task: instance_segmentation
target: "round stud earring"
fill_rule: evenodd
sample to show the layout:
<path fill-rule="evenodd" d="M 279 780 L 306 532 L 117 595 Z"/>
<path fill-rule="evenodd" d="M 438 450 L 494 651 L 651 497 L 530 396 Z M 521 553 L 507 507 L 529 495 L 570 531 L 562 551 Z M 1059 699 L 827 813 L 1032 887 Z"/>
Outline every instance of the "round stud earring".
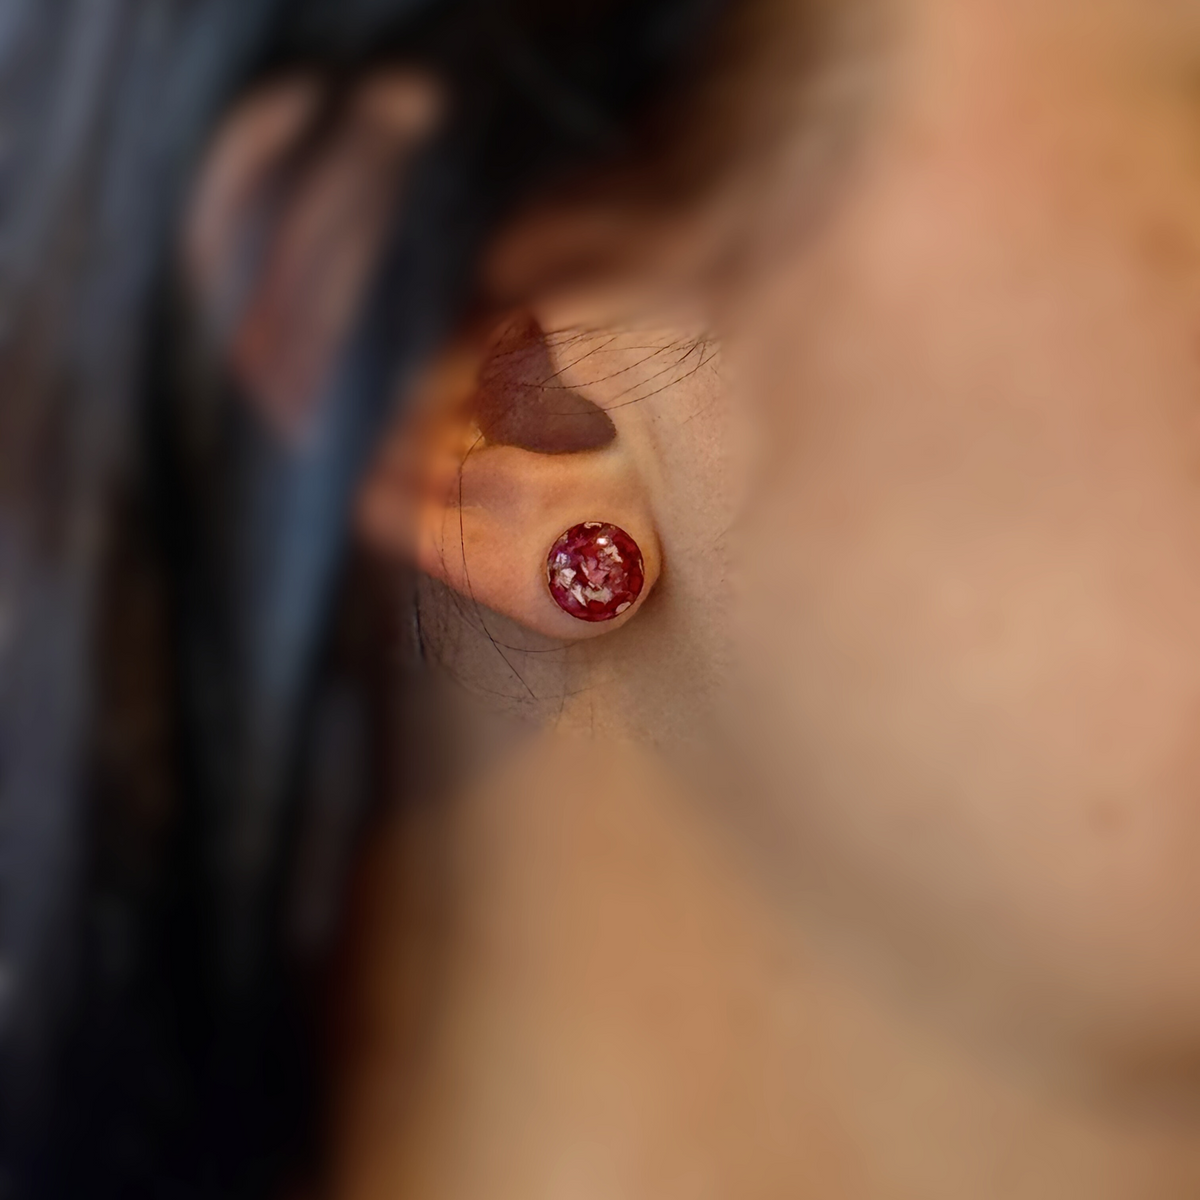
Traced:
<path fill-rule="evenodd" d="M 593 521 L 574 526 L 561 535 L 550 549 L 547 562 L 547 576 L 550 593 L 561 609 L 576 619 L 594 623 L 612 620 L 622 615 L 636 602 L 644 587 L 645 571 L 642 553 L 637 543 L 627 532 L 612 524 Z"/>

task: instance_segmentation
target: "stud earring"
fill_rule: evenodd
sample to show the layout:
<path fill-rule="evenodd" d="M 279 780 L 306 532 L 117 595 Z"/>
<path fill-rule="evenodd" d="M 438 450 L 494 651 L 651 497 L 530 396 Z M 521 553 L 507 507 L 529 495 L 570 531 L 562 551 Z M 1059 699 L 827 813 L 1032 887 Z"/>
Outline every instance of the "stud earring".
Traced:
<path fill-rule="evenodd" d="M 622 615 L 636 602 L 644 587 L 645 571 L 642 553 L 637 543 L 627 532 L 612 524 L 593 521 L 574 526 L 561 535 L 550 549 L 547 561 L 547 576 L 550 593 L 561 609 L 579 620 L 596 623 L 612 620 Z"/>

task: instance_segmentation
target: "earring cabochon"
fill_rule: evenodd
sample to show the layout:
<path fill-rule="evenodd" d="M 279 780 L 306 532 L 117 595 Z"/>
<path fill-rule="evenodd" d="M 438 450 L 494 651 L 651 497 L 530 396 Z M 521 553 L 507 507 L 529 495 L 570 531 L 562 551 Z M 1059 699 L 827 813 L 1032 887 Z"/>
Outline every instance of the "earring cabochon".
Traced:
<path fill-rule="evenodd" d="M 638 543 L 626 531 L 611 523 L 588 521 L 571 527 L 556 540 L 547 557 L 547 582 L 552 598 L 564 612 L 580 621 L 597 624 L 615 620 L 630 610 L 642 594 L 646 578 L 644 557 Z"/>

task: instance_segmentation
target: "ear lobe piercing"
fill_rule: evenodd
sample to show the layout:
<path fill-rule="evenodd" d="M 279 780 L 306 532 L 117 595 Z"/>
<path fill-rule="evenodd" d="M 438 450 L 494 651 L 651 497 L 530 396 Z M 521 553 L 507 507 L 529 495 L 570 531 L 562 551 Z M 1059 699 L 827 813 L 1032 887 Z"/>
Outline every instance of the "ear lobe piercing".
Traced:
<path fill-rule="evenodd" d="M 631 608 L 642 592 L 645 581 L 644 560 L 638 544 L 627 532 L 612 524 L 593 521 L 577 525 L 566 531 L 552 546 L 547 561 L 547 576 L 550 593 L 561 609 L 576 619 L 596 623 L 615 619 Z"/>

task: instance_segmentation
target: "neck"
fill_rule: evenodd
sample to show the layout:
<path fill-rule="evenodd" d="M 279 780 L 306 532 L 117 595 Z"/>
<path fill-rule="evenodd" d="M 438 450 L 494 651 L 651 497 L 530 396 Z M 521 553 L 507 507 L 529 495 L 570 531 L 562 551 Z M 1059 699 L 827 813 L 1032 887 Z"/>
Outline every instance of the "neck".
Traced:
<path fill-rule="evenodd" d="M 1200 1195 L 1200 1131 L 1187 1124 L 1052 1092 L 1007 1070 L 1002 1059 L 971 1050 L 851 980 L 756 886 L 754 873 L 693 803 L 636 753 L 543 741 L 431 824 L 427 819 L 400 829 L 381 875 L 405 890 L 379 900 L 388 918 L 368 963 L 374 1037 L 348 1090 L 342 1195 L 358 1200 L 400 1194 L 419 1200 L 483 1196 L 668 1198 L 704 1194 L 818 1196 L 847 1200 L 1031 1197 L 1169 1200 Z M 412 958 L 395 952 L 435 923 L 438 951 L 419 971 L 429 991 L 428 1006 L 412 1003 Z M 414 904 L 414 865 L 432 861 L 431 846 L 442 846 L 447 869 Z"/>

